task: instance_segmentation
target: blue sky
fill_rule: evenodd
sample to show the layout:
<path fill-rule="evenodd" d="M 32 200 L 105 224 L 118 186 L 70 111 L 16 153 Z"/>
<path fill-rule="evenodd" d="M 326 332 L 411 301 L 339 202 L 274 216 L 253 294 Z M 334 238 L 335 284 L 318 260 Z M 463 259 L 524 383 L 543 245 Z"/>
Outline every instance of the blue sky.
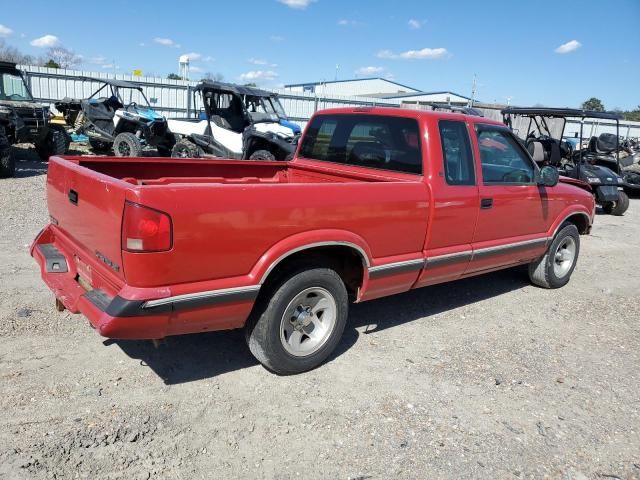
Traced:
<path fill-rule="evenodd" d="M 471 1 L 259 0 L 236 2 L 156 0 L 137 3 L 121 0 L 75 2 L 23 1 L 20 8 L 3 9 L 0 19 L 0 38 L 24 52 L 40 56 L 48 45 L 61 44 L 83 57 L 82 70 L 130 72 L 135 68 L 162 76 L 177 71 L 177 58 L 182 54 L 192 55 L 192 78 L 197 79 L 204 72 L 221 73 L 228 82 L 255 82 L 265 87 L 320 80 L 334 80 L 338 64 L 338 79 L 360 76 L 383 76 L 425 91 L 449 90 L 469 96 L 474 73 L 478 79 L 477 99 L 483 100 L 522 105 L 577 106 L 592 95 L 601 98 L 607 108 L 632 108 L 640 104 L 640 0 L 557 1 Z"/>

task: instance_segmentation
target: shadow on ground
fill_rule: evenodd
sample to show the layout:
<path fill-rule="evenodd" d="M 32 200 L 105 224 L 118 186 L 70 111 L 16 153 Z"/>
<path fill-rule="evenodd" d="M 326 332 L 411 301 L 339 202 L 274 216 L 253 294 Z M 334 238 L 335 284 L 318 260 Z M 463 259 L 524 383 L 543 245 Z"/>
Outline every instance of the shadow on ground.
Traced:
<path fill-rule="evenodd" d="M 422 319 L 428 329 L 429 316 L 482 301 L 529 285 L 528 278 L 522 268 L 517 268 L 411 291 L 394 296 L 351 306 L 349 322 L 341 342 L 330 360 L 344 353 L 358 340 L 360 327 L 365 327 L 364 334 L 378 332 L 400 325 Z M 104 341 L 109 345 L 115 343 L 131 358 L 139 359 L 143 365 L 150 367 L 166 384 L 177 384 L 195 381 L 254 366 L 258 364 L 247 348 L 242 330 L 169 337 L 156 346 L 150 341 Z"/>

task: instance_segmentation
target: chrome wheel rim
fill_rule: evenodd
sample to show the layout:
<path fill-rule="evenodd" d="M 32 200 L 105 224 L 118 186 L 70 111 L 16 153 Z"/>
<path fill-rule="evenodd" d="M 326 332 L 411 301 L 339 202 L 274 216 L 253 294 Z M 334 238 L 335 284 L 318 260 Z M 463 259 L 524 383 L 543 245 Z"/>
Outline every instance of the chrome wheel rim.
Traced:
<path fill-rule="evenodd" d="M 302 357 L 310 355 L 318 351 L 328 340 L 336 325 L 337 304 L 332 294 L 326 289 L 319 287 L 311 287 L 302 291 L 293 298 L 286 308 L 281 321 L 280 330 L 280 339 L 285 350 L 290 354 L 297 357 Z"/>
<path fill-rule="evenodd" d="M 562 278 L 567 275 L 574 263 L 576 252 L 576 241 L 571 237 L 565 237 L 559 244 L 554 255 L 554 263 L 553 267 L 555 276 L 558 278 Z"/>

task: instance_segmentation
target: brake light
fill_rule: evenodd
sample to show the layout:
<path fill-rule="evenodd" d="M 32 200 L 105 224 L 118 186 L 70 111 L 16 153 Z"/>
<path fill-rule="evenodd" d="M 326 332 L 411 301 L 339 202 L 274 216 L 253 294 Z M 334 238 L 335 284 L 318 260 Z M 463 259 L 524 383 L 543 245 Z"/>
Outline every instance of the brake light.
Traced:
<path fill-rule="evenodd" d="M 172 227 L 171 218 L 165 213 L 140 205 L 127 202 L 125 205 L 122 232 L 122 249 L 131 252 L 152 252 L 165 251 L 171 249 L 172 245 Z"/>

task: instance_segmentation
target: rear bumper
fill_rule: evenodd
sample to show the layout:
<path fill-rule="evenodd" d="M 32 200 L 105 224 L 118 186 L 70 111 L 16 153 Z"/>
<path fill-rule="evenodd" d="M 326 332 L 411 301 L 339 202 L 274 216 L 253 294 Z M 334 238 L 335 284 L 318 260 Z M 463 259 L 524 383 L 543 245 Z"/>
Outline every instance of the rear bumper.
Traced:
<path fill-rule="evenodd" d="M 76 263 L 77 255 L 86 255 L 74 247 L 73 242 L 58 229 L 50 225 L 37 236 L 31 247 L 31 255 L 40 266 L 42 280 L 69 312 L 83 314 L 102 336 L 118 339 L 157 339 L 172 335 L 207 331 L 224 330 L 242 327 L 247 319 L 259 290 L 259 286 L 238 287 L 205 291 L 197 291 L 171 296 L 172 286 L 159 288 L 134 288 L 123 284 L 117 287 L 113 281 L 109 281 L 107 267 L 92 259 L 83 258 L 87 263 L 91 263 L 92 278 L 82 281 Z"/>

